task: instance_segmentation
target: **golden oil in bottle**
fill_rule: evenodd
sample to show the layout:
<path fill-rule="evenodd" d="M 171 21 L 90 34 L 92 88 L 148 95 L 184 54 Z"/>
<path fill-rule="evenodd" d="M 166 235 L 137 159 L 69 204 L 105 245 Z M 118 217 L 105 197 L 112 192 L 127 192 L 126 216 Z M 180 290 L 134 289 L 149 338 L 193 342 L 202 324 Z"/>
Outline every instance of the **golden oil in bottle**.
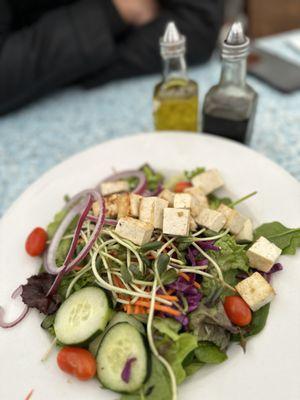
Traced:
<path fill-rule="evenodd" d="M 165 130 L 198 131 L 199 125 L 199 112 L 198 89 L 197 83 L 189 79 L 186 72 L 185 49 L 185 37 L 179 33 L 174 22 L 170 22 L 167 26 L 164 36 L 160 41 L 161 54 L 164 62 L 164 66 L 163 81 L 155 86 L 153 100 L 153 114 L 155 130 Z"/>

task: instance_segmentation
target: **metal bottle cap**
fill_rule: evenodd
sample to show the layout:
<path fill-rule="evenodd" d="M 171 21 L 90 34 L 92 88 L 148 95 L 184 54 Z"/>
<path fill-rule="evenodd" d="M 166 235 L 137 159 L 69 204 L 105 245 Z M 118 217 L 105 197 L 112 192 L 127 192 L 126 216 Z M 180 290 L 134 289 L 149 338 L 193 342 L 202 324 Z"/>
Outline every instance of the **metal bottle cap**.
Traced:
<path fill-rule="evenodd" d="M 230 28 L 222 47 L 222 57 L 228 59 L 238 59 L 246 57 L 248 54 L 250 42 L 249 38 L 245 35 L 243 27 L 241 22 L 234 22 Z"/>
<path fill-rule="evenodd" d="M 160 46 L 161 54 L 163 58 L 170 58 L 178 56 L 184 54 L 186 49 L 186 40 L 185 36 L 180 33 L 177 28 L 175 22 L 169 22 L 166 27 L 165 33 L 160 39 Z"/>

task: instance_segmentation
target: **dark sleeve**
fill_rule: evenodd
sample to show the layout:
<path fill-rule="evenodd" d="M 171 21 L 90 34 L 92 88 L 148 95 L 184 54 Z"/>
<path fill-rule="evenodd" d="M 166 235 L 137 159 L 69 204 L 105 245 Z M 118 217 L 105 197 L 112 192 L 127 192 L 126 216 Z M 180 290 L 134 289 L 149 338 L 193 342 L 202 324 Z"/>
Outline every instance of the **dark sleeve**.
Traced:
<path fill-rule="evenodd" d="M 82 0 L 48 12 L 32 25 L 17 31 L 12 31 L 13 15 L 6 0 L 0 0 L 0 114 L 5 113 L 58 87 L 69 83 L 105 67 L 111 63 L 115 50 L 115 42 L 114 35 L 120 33 L 124 27 L 120 17 L 111 5 L 111 0 L 102 1 L 98 0 Z"/>
<path fill-rule="evenodd" d="M 85 81 L 85 86 L 88 87 L 104 83 L 112 79 L 123 78 L 161 71 L 161 60 L 159 52 L 159 38 L 163 34 L 166 24 L 171 20 L 175 22 L 182 33 L 186 35 L 187 39 L 187 58 L 189 65 L 205 62 L 210 56 L 215 46 L 218 35 L 223 19 L 223 0 L 167 0 L 163 2 L 163 7 L 159 18 L 153 22 L 132 32 L 117 46 L 113 62 L 109 67 L 102 69 Z"/>

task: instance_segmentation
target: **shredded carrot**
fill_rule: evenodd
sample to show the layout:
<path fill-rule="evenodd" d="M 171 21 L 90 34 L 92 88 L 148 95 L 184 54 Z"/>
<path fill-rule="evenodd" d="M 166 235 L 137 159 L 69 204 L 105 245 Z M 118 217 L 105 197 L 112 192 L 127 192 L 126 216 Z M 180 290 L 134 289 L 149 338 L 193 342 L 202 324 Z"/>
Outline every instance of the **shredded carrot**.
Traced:
<path fill-rule="evenodd" d="M 202 288 L 201 287 L 201 285 L 197 282 L 196 281 L 193 283 L 194 287 L 196 287 L 198 289 Z"/>
<path fill-rule="evenodd" d="M 155 302 L 154 308 L 155 310 L 164 312 L 170 314 L 170 315 L 179 316 L 181 315 L 181 312 L 170 307 L 161 305 L 156 303 Z M 135 303 L 138 305 L 142 306 L 146 308 L 150 308 L 151 304 L 151 302 L 147 302 L 139 300 Z"/>
<path fill-rule="evenodd" d="M 180 272 L 179 275 L 187 281 L 190 281 L 190 277 L 185 273 L 184 272 Z M 193 282 L 193 286 L 197 288 L 197 289 L 201 288 L 201 286 L 198 282 L 194 281 L 196 282 Z"/>
<path fill-rule="evenodd" d="M 25 400 L 30 400 L 31 397 L 33 393 L 33 388 L 26 397 Z"/>
<path fill-rule="evenodd" d="M 184 272 L 180 272 L 179 275 L 187 281 L 190 281 L 190 277 Z"/>
<path fill-rule="evenodd" d="M 157 297 L 171 301 L 178 301 L 178 298 L 176 296 L 166 295 L 157 294 L 156 297 Z"/>
<path fill-rule="evenodd" d="M 76 267 L 71 268 L 76 271 L 79 271 L 83 268 L 79 266 L 74 266 Z"/>
<path fill-rule="evenodd" d="M 171 289 L 166 292 L 170 295 L 172 295 L 175 291 L 175 289 Z"/>

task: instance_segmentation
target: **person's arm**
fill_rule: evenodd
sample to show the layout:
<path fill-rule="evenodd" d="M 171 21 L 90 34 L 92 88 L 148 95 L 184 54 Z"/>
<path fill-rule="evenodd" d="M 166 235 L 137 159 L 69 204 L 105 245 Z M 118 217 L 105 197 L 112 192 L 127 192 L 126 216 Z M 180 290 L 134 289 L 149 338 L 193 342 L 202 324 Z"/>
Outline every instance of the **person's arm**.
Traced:
<path fill-rule="evenodd" d="M 48 12 L 32 25 L 18 31 L 12 31 L 13 16 L 7 0 L 0 0 L 0 114 L 6 113 L 60 86 L 67 84 L 107 66 L 111 63 L 115 52 L 115 41 L 114 36 L 121 32 L 125 28 L 125 24 L 111 4 L 111 0 L 102 1 L 98 0 L 81 0 L 66 6 Z"/>
<path fill-rule="evenodd" d="M 95 74 L 89 77 L 84 83 L 87 88 L 92 86 L 105 83 L 111 80 L 157 72 L 161 71 L 161 60 L 159 52 L 159 39 L 163 34 L 167 22 L 171 21 L 175 21 L 179 29 L 187 38 L 187 59 L 189 64 L 205 62 L 210 56 L 215 46 L 220 28 L 223 20 L 223 0 L 161 0 L 163 7 L 159 16 L 156 20 L 144 26 L 138 28 L 133 31 L 117 46 L 113 62 L 106 68 L 101 69 Z"/>

